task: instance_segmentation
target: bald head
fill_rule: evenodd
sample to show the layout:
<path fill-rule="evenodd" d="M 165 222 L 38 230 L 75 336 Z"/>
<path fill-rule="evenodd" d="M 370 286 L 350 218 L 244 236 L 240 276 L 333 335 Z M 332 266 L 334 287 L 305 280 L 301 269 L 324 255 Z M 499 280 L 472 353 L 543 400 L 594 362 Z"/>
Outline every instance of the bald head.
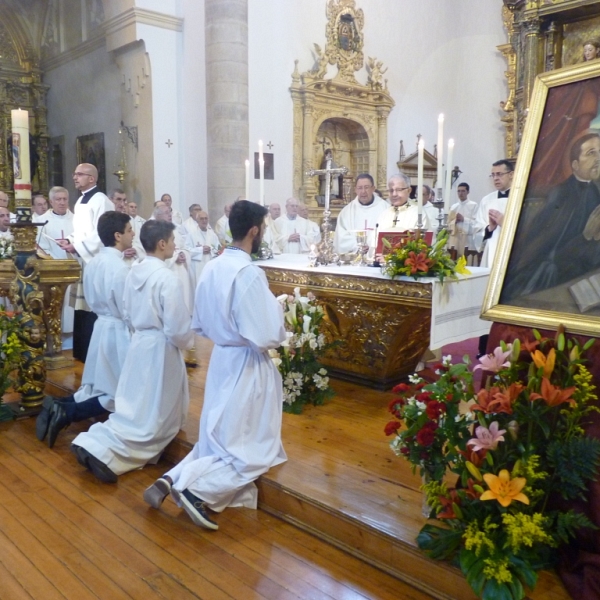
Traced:
<path fill-rule="evenodd" d="M 303 218 L 308 219 L 308 207 L 303 203 L 299 203 L 298 208 L 298 215 Z"/>
<path fill-rule="evenodd" d="M 98 175 L 97 167 L 89 163 L 82 163 L 77 166 L 73 174 L 74 185 L 77 190 L 81 192 L 84 192 L 97 185 Z"/>
<path fill-rule="evenodd" d="M 205 211 L 201 210 L 199 211 L 198 211 L 196 216 L 196 220 L 199 226 L 202 231 L 207 231 L 208 227 L 209 218 L 207 213 Z"/>
<path fill-rule="evenodd" d="M 299 201 L 295 198 L 291 197 L 293 198 L 289 198 L 286 202 L 286 208 L 287 216 L 290 217 L 294 217 L 298 215 Z"/>
<path fill-rule="evenodd" d="M 274 220 L 280 217 L 281 215 L 281 205 L 278 203 L 271 203 L 269 206 L 269 213 L 272 220 Z"/>
<path fill-rule="evenodd" d="M 155 205 L 153 213 L 155 220 L 160 221 L 165 221 L 172 222 L 172 211 L 170 207 L 167 203 L 159 201 Z"/>

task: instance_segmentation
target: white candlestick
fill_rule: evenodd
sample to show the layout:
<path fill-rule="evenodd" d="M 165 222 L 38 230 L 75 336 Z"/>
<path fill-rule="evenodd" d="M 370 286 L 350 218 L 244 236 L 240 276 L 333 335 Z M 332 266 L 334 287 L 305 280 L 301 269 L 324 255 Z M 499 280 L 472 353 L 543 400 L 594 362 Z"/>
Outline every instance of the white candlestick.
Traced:
<path fill-rule="evenodd" d="M 264 159 L 260 158 L 259 159 L 259 204 L 264 205 Z"/>
<path fill-rule="evenodd" d="M 417 194 L 418 214 L 421 215 L 423 211 L 423 181 L 424 159 L 424 141 L 422 137 L 418 144 L 418 164 L 417 187 Z"/>
<path fill-rule="evenodd" d="M 249 199 L 250 177 L 250 168 L 249 160 L 245 160 L 245 199 L 247 200 Z"/>
<path fill-rule="evenodd" d="M 30 164 L 29 139 L 29 119 L 28 112 L 24 110 L 19 109 L 11 111 L 13 156 L 15 200 L 17 208 L 25 206 L 30 209 L 31 205 L 31 187 Z"/>
<path fill-rule="evenodd" d="M 450 201 L 451 188 L 452 172 L 452 166 L 454 147 L 454 139 L 449 139 L 448 144 L 448 148 L 447 163 L 445 184 L 444 199 L 444 211 L 447 215 L 449 213 L 451 204 Z"/>
<path fill-rule="evenodd" d="M 443 137 L 444 115 L 440 114 L 438 117 L 438 126 L 437 149 L 437 175 L 436 188 L 443 188 Z"/>
<path fill-rule="evenodd" d="M 259 151 L 259 160 L 264 160 L 263 149 L 263 144 L 262 140 L 260 140 L 258 141 Z"/>

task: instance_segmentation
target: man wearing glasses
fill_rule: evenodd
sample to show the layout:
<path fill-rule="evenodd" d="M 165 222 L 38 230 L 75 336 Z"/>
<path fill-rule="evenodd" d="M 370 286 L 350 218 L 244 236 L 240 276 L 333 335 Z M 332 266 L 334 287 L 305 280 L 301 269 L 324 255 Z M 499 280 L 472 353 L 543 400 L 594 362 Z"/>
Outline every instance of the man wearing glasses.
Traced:
<path fill-rule="evenodd" d="M 375 229 L 381 213 L 389 207 L 388 202 L 375 194 L 375 188 L 372 176 L 366 173 L 358 175 L 355 190 L 357 195 L 355 199 L 342 209 L 338 217 L 334 240 L 334 246 L 337 253 L 349 253 L 358 251 L 358 244 L 356 236 L 357 231 L 367 231 L 367 243 L 372 249 L 375 245 Z"/>
<path fill-rule="evenodd" d="M 487 195 L 481 200 L 474 228 L 474 237 L 479 250 L 483 249 L 483 254 L 480 265 L 482 267 L 492 267 L 503 222 L 515 168 L 509 160 L 503 159 L 493 163 L 490 176 L 496 189 L 497 190 Z"/>
<path fill-rule="evenodd" d="M 84 163 L 77 166 L 73 175 L 74 186 L 81 194 L 74 207 L 73 226 L 73 232 L 64 239 L 57 240 L 58 245 L 67 252 L 79 255 L 82 272 L 86 265 L 100 250 L 103 246 L 97 231 L 98 221 L 101 215 L 110 210 L 114 210 L 114 206 L 105 194 L 98 190 L 97 185 L 98 173 L 95 165 Z M 85 362 L 96 316 L 87 305 L 83 296 L 83 284 L 78 284 L 75 306 L 75 312 L 73 346 L 73 357 Z"/>

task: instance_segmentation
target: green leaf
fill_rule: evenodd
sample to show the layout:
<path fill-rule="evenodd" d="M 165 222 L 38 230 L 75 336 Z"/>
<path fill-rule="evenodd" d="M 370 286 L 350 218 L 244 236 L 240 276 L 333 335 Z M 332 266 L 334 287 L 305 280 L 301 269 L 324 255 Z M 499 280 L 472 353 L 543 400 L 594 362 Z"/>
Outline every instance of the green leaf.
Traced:
<path fill-rule="evenodd" d="M 509 587 L 504 583 L 499 583 L 493 578 L 486 581 L 482 596 L 482 600 L 521 600 L 522 597 L 515 599 Z"/>

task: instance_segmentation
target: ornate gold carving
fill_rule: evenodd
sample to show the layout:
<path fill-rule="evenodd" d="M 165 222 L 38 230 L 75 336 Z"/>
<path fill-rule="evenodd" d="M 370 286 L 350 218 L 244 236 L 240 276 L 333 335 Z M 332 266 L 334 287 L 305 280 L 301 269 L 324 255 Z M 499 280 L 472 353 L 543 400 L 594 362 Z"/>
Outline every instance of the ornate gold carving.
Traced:
<path fill-rule="evenodd" d="M 295 271 L 262 265 L 272 291 L 277 294 L 293 292 L 294 286 L 313 291 L 324 308 L 326 315 L 324 332 L 328 340 L 339 342 L 323 357 L 323 363 L 338 376 L 380 386 L 385 386 L 400 379 L 413 372 L 420 358 L 428 346 L 431 321 L 432 284 L 413 281 L 395 281 L 373 277 L 363 277 L 308 271 Z"/>

